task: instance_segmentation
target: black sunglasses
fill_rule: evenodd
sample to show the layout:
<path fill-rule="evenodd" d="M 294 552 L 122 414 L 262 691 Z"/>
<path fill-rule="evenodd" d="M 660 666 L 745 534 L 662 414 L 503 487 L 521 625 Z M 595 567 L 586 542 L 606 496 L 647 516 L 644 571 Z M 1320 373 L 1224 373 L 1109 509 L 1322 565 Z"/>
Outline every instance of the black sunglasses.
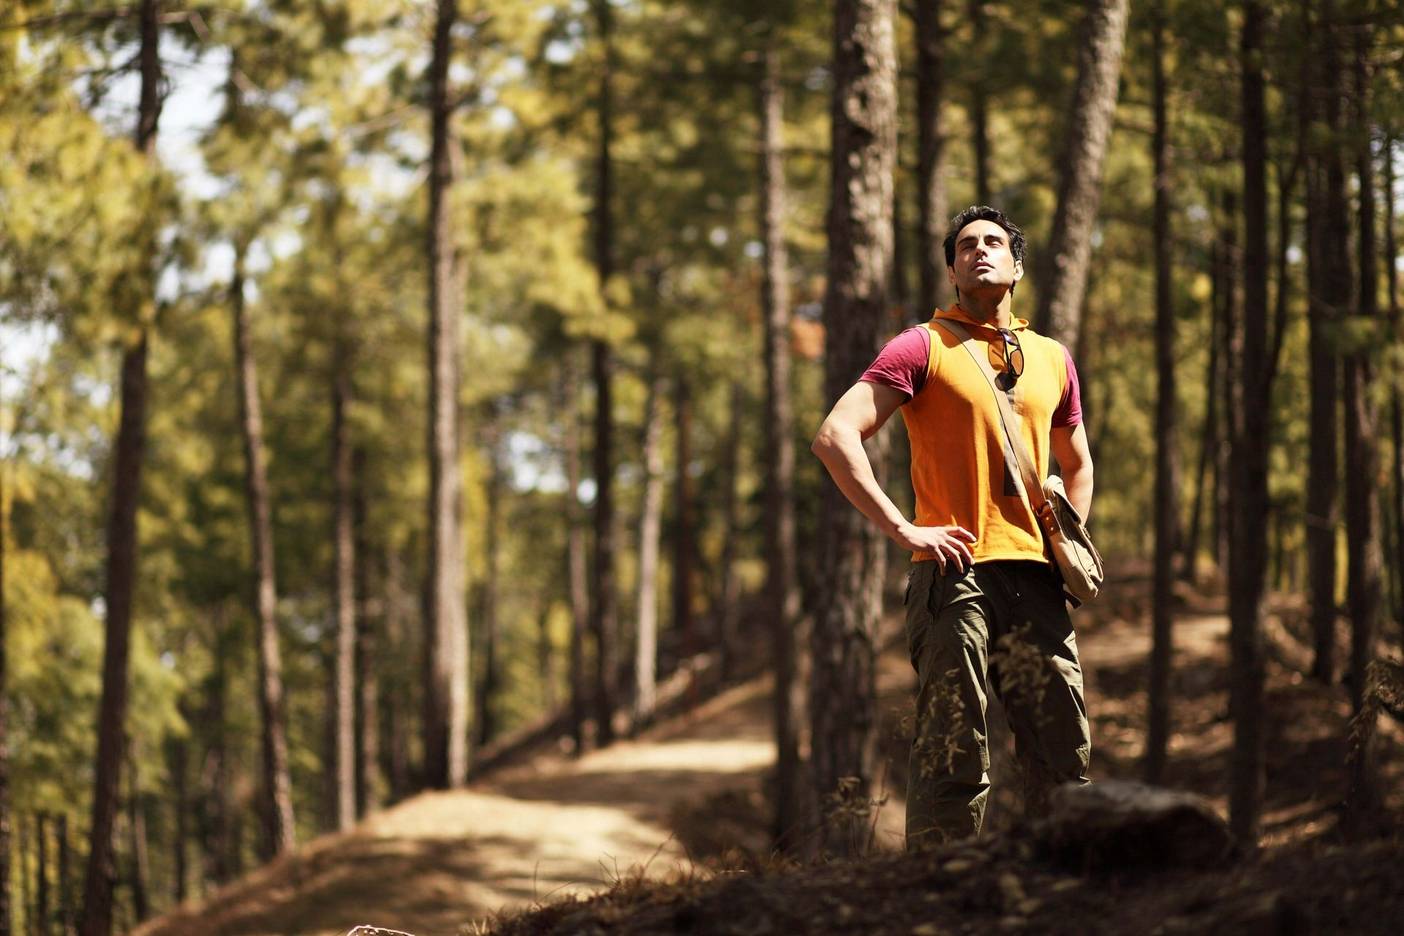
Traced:
<path fill-rule="evenodd" d="M 1013 388 L 1024 369 L 1024 356 L 1017 337 L 1010 329 L 998 328 L 1001 340 L 997 354 L 995 342 L 989 343 L 992 362 L 1000 372 L 998 381 L 1002 389 L 1007 391 Z"/>

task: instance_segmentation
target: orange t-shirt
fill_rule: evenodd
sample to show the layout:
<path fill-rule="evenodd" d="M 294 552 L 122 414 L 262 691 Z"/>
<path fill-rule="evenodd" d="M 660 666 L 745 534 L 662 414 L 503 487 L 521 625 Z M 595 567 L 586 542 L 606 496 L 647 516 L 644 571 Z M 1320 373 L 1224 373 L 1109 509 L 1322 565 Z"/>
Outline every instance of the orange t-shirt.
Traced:
<path fill-rule="evenodd" d="M 917 526 L 963 526 L 977 537 L 971 551 L 976 562 L 1011 559 L 1046 560 L 1037 521 L 1012 477 L 1007 477 L 1003 430 L 994 391 L 984 373 L 956 337 L 932 320 L 915 331 L 925 331 L 929 346 L 924 379 L 901 410 L 911 445 L 911 478 L 916 499 Z M 1054 425 L 1075 425 L 1081 421 L 1077 375 L 1063 345 L 1030 329 L 1026 320 L 1015 319 L 1009 329 L 1017 334 L 1024 357 L 1024 368 L 1014 387 L 1011 402 L 1019 417 L 1024 440 L 1042 478 L 1048 472 L 1050 428 Z M 959 319 L 998 371 L 1003 369 L 1002 340 L 997 331 L 956 306 L 935 316 Z M 862 378 L 892 385 L 876 363 Z M 932 553 L 916 552 L 912 561 L 935 559 Z"/>

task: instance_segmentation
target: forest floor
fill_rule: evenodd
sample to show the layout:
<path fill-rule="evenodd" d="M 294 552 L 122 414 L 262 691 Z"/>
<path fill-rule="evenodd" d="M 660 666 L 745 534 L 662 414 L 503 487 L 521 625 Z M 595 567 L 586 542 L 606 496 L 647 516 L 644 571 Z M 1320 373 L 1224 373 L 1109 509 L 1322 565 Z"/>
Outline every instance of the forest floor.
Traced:
<path fill-rule="evenodd" d="M 367 819 L 351 833 L 324 836 L 208 896 L 144 925 L 139 936 L 340 935 L 363 923 L 424 936 L 487 930 L 509 933 L 672 932 L 829 932 L 936 933 L 991 930 L 1046 932 L 1150 930 L 1168 932 L 1392 932 L 1404 913 L 1404 847 L 1397 832 L 1364 849 L 1342 847 L 1338 827 L 1349 703 L 1344 686 L 1324 687 L 1303 676 L 1310 658 L 1304 607 L 1292 598 L 1273 600 L 1267 635 L 1267 785 L 1261 850 L 1225 870 L 1188 869 L 1089 876 L 1057 870 L 1036 858 L 1020 838 L 1008 737 L 991 718 L 994 786 L 985 839 L 925 856 L 900 855 L 913 677 L 899 638 L 883 656 L 880 675 L 885 795 L 874 813 L 873 844 L 892 855 L 855 863 L 788 869 L 769 857 L 767 781 L 773 758 L 767 680 L 755 680 L 729 689 L 630 741 L 574 759 L 547 750 L 457 792 L 423 794 Z M 1124 569 L 1104 598 L 1075 617 L 1094 741 L 1093 779 L 1137 779 L 1143 747 L 1149 637 L 1145 576 Z M 1166 785 L 1200 793 L 1225 816 L 1232 727 L 1227 715 L 1227 621 L 1222 594 L 1211 587 L 1182 591 L 1175 632 L 1173 732 Z M 1393 817 L 1404 813 L 1404 731 L 1385 718 L 1383 769 Z M 901 633 L 896 613 L 886 620 L 891 638 Z"/>

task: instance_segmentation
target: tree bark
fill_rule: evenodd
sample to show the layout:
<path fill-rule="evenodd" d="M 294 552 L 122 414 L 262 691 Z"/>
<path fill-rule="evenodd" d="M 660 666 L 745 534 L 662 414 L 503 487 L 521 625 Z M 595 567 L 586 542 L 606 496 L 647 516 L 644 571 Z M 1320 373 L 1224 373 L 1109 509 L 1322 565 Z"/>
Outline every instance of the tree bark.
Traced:
<path fill-rule="evenodd" d="M 248 243 L 241 240 L 235 247 L 235 260 L 229 295 L 234 322 L 235 353 L 238 376 L 242 435 L 246 466 L 245 487 L 255 577 L 255 615 L 258 622 L 259 702 L 262 730 L 263 773 L 262 814 L 265 852 L 270 855 L 281 854 L 294 844 L 294 819 L 286 735 L 281 657 L 276 612 L 277 605 L 270 497 L 266 469 L 256 361 L 252 349 L 251 322 L 244 295 L 244 264 Z"/>
<path fill-rule="evenodd" d="M 742 422 L 745 418 L 743 388 L 740 379 L 730 381 L 728 397 L 728 426 L 720 467 L 725 479 L 723 502 L 724 537 L 721 550 L 718 595 L 716 604 L 717 640 L 723 677 L 729 679 L 736 671 L 736 657 L 741 643 L 738 628 L 740 617 L 741 585 L 735 566 L 741 531 L 741 511 L 738 487 L 740 482 Z"/>
<path fill-rule="evenodd" d="M 119 391 L 120 415 L 113 456 L 114 474 L 107 531 L 106 612 L 102 694 L 98 718 L 98 736 L 82 929 L 83 936 L 108 936 L 112 927 L 112 889 L 114 877 L 112 837 L 120 775 L 122 738 L 127 706 L 128 659 L 137 559 L 137 515 L 142 461 L 144 457 L 147 392 L 147 324 L 140 323 L 136 338 L 123 349 Z M 149 159 L 153 156 L 160 111 L 159 0 L 142 0 L 139 15 L 140 47 L 138 54 L 141 77 L 135 147 Z M 147 269 L 138 278 L 131 297 L 137 311 L 154 299 L 155 269 Z"/>
<path fill-rule="evenodd" d="M 334 543 L 333 602 L 336 647 L 335 656 L 335 827 L 342 832 L 351 829 L 356 822 L 356 623 L 355 578 L 356 559 L 353 507 L 353 458 L 348 417 L 353 397 L 351 349 L 342 324 L 335 339 L 332 381 L 332 439 L 331 464 L 334 492 L 333 539 Z"/>
<path fill-rule="evenodd" d="M 140 923 L 150 916 L 149 889 L 150 872 L 145 808 L 138 781 L 137 757 L 129 751 L 128 760 L 131 768 L 129 772 L 128 811 L 128 828 L 130 855 L 129 878 L 133 901 L 134 922 Z"/>
<path fill-rule="evenodd" d="M 1392 497 L 1391 502 L 1395 539 L 1391 568 L 1395 584 L 1395 616 L 1404 615 L 1404 422 L 1398 385 L 1391 391 L 1390 412 L 1393 454 L 1391 476 Z M 1384 141 L 1382 156 L 1384 205 L 1384 244 L 1383 259 L 1386 281 L 1388 337 L 1398 342 L 1400 317 L 1397 269 L 1398 252 L 1395 231 L 1396 218 L 1394 196 L 1395 179 L 1393 164 L 1395 139 L 1387 136 Z"/>
<path fill-rule="evenodd" d="M 760 116 L 759 167 L 760 209 L 759 224 L 763 248 L 761 297 L 763 317 L 766 397 L 765 404 L 765 481 L 766 617 L 771 623 L 775 689 L 773 703 L 777 751 L 776 811 L 772 833 L 778 846 L 790 850 L 798 845 L 807 791 L 800 775 L 799 730 L 806 712 L 799 656 L 807 647 L 801 617 L 795 525 L 793 423 L 790 380 L 790 302 L 788 256 L 784 233 L 786 193 L 782 154 L 783 94 L 778 78 L 779 64 L 775 52 L 768 46 L 764 53 L 758 97 Z"/>
<path fill-rule="evenodd" d="M 653 371 L 645 410 L 642 456 L 645 471 L 643 501 L 639 538 L 639 567 L 635 685 L 633 728 L 636 733 L 651 722 L 656 704 L 656 683 L 658 604 L 657 588 L 663 496 L 662 419 L 662 398 L 667 388 L 657 369 L 658 351 L 655 347 Z"/>
<path fill-rule="evenodd" d="M 1145 771 L 1147 781 L 1155 785 L 1163 781 L 1170 730 L 1170 678 L 1173 649 L 1172 641 L 1174 561 L 1178 531 L 1179 497 L 1178 431 L 1175 368 L 1175 314 L 1172 295 L 1170 173 L 1164 49 L 1165 14 L 1163 0 L 1157 0 L 1152 9 L 1152 57 L 1154 202 L 1153 215 L 1155 265 L 1155 298 L 1157 393 L 1156 420 L 1156 462 L 1154 492 L 1154 525 L 1155 541 L 1152 608 L 1152 642 L 1148 704 L 1148 730 Z"/>
<path fill-rule="evenodd" d="M 692 610 L 693 599 L 692 580 L 695 563 L 694 499 L 691 474 L 693 406 L 690 383 L 685 375 L 679 374 L 674 384 L 676 454 L 674 496 L 674 542 L 672 578 L 672 626 L 680 636 L 683 657 L 689 656 L 697 650 Z"/>
<path fill-rule="evenodd" d="M 71 851 L 67 813 L 60 813 L 57 818 L 58 865 L 57 869 L 58 883 L 58 913 L 61 936 L 69 936 L 73 933 L 76 916 L 74 908 L 70 874 L 71 858 Z M 2 922 L 7 922 L 9 918 L 5 918 Z"/>
<path fill-rule="evenodd" d="M 497 724 L 493 709 L 499 687 L 499 656 L 497 648 L 500 624 L 498 610 L 499 599 L 501 502 L 504 486 L 500 433 L 500 426 L 495 422 L 484 434 L 488 448 L 489 472 L 487 492 L 486 532 L 484 542 L 486 566 L 481 595 L 480 631 L 481 635 L 482 671 L 476 699 L 477 739 L 479 745 L 485 745 L 497 735 Z"/>
<path fill-rule="evenodd" d="M 233 849 L 231 829 L 234 813 L 226 712 L 226 699 L 229 681 L 228 673 L 229 657 L 233 650 L 234 637 L 228 624 L 227 608 L 220 604 L 215 606 L 212 616 L 214 629 L 212 671 L 207 681 L 203 720 L 209 727 L 209 745 L 203 770 L 203 787 L 207 792 L 203 814 L 205 818 L 203 832 L 206 861 L 205 875 L 216 884 L 223 884 L 233 877 Z"/>
<path fill-rule="evenodd" d="M 1311 675 L 1327 686 L 1335 679 L 1336 561 L 1338 427 L 1337 423 L 1338 365 L 1332 341 L 1341 303 L 1349 301 L 1349 266 L 1342 272 L 1331 268 L 1340 257 L 1328 259 L 1327 252 L 1343 253 L 1331 247 L 1332 236 L 1349 237 L 1344 214 L 1344 178 L 1338 158 L 1317 148 L 1309 162 L 1306 227 L 1309 295 L 1310 412 L 1307 497 L 1306 542 L 1314 651 Z M 1333 128 L 1338 122 L 1338 90 L 1324 60 L 1335 55 L 1311 24 L 1311 3 L 1303 3 L 1304 31 L 1307 48 L 1318 50 L 1305 58 L 1323 57 L 1321 76 L 1325 81 L 1324 91 L 1317 92 L 1320 83 L 1304 78 L 1302 92 L 1302 120 L 1315 122 L 1316 110 L 1312 103 L 1313 93 L 1321 93 L 1326 100 L 1322 119 Z M 1339 208 L 1329 204 L 1338 199 Z"/>
<path fill-rule="evenodd" d="M 171 845 L 172 865 L 172 897 L 175 904 L 179 905 L 184 902 L 188 894 L 189 797 L 187 776 L 189 743 L 187 738 L 171 738 L 167 743 L 168 759 L 174 817 Z M 193 713 L 186 704 L 182 704 L 182 713 L 187 722 L 193 721 Z M 60 816 L 60 836 L 65 834 L 65 827 Z M 64 871 L 61 863 L 60 878 L 62 883 Z"/>
<path fill-rule="evenodd" d="M 36 908 L 34 924 L 30 925 L 40 933 L 47 934 L 50 920 L 48 850 L 49 825 L 47 813 L 40 811 L 36 815 L 37 849 L 36 890 Z"/>
<path fill-rule="evenodd" d="M 1244 297 L 1241 352 L 1235 355 L 1235 414 L 1231 466 L 1234 501 L 1231 517 L 1230 584 L 1230 709 L 1234 725 L 1234 742 L 1231 755 L 1230 822 L 1236 836 L 1249 847 L 1256 847 L 1264 781 L 1262 714 L 1263 672 L 1262 637 L 1262 605 L 1266 554 L 1268 422 L 1270 375 L 1267 353 L 1267 280 L 1268 276 L 1264 86 L 1261 55 L 1266 13 L 1259 0 L 1246 0 L 1240 41 L 1242 147 L 1244 219 Z"/>
<path fill-rule="evenodd" d="M 590 624 L 596 645 L 595 689 L 596 741 L 599 746 L 609 745 L 614 739 L 613 716 L 615 705 L 615 637 L 617 602 L 614 568 L 615 528 L 614 501 L 612 383 L 614 367 L 612 349 L 603 339 L 592 341 L 592 377 L 596 390 L 594 468 L 596 492 L 594 515 L 594 561 Z M 594 236 L 595 261 L 601 290 L 606 290 L 614 273 L 612 208 L 613 170 L 613 73 L 615 55 L 612 34 L 612 12 L 609 0 L 593 0 L 603 55 L 597 104 L 599 125 Z"/>
<path fill-rule="evenodd" d="M 987 205 L 991 198 L 991 150 L 988 126 L 988 92 L 983 65 L 990 53 L 990 44 L 987 32 L 984 0 L 967 0 L 967 14 L 971 29 L 971 53 L 969 60 L 975 67 L 968 84 L 971 92 L 970 115 L 977 204 Z"/>
<path fill-rule="evenodd" d="M 834 22 L 834 85 L 827 283 L 823 312 L 826 335 L 825 400 L 830 407 L 848 389 L 876 353 L 886 325 L 886 286 L 890 282 L 891 238 L 890 212 L 896 137 L 894 0 L 837 0 Z M 820 503 L 819 533 L 821 596 L 816 609 L 811 687 L 812 765 L 816 797 L 824 811 L 818 844 L 826 852 L 850 856 L 866 848 L 867 813 L 874 780 L 877 719 L 875 696 L 875 646 L 885 568 L 885 542 L 827 478 Z M 868 449 L 870 460 L 882 475 L 887 447 L 879 441 Z"/>
<path fill-rule="evenodd" d="M 1344 400 L 1346 416 L 1345 461 L 1363 474 L 1345 488 L 1348 559 L 1348 608 L 1351 620 L 1350 688 L 1353 713 L 1361 717 L 1367 690 L 1367 666 L 1376 657 L 1382 594 L 1377 492 L 1378 488 L 1375 408 L 1370 393 L 1372 378 L 1371 342 L 1350 347 L 1345 363 Z M 1353 143 L 1355 149 L 1359 204 L 1357 246 L 1359 269 L 1356 311 L 1358 325 L 1372 335 L 1378 316 L 1378 262 L 1375 227 L 1376 217 L 1371 139 L 1369 52 L 1372 44 L 1369 25 L 1354 26 L 1354 98 L 1356 110 Z M 1364 834 L 1377 819 L 1382 802 L 1378 773 L 1379 751 L 1373 725 L 1356 726 L 1362 741 L 1351 757 L 1346 826 L 1354 834 Z"/>
<path fill-rule="evenodd" d="M 580 378 L 577 356 L 573 349 L 565 353 L 559 403 L 565 428 L 563 444 L 567 481 L 565 509 L 568 526 L 566 559 L 571 617 L 571 631 L 569 652 L 570 734 L 575 755 L 583 752 L 585 723 L 588 707 L 584 653 L 591 621 L 588 579 L 585 520 L 579 497 L 581 481 L 580 424 L 577 402 Z"/>
<path fill-rule="evenodd" d="M 394 689 L 383 694 L 384 713 L 381 749 L 385 752 L 385 764 L 391 799 L 398 803 L 409 795 L 412 784 L 409 747 L 409 705 L 403 696 L 407 687 L 402 679 Z M 400 655 L 407 634 L 404 611 L 405 601 L 403 562 L 400 552 L 392 545 L 387 545 L 385 558 L 384 619 L 384 639 L 386 648 Z"/>
<path fill-rule="evenodd" d="M 1065 134 L 1066 146 L 1059 164 L 1063 167 L 1052 229 L 1039 280 L 1037 320 L 1043 331 L 1071 348 L 1077 348 L 1092 247 L 1092 240 L 1101 194 L 1102 170 L 1117 102 L 1118 82 L 1128 16 L 1129 0 L 1091 0 L 1082 33 L 1086 37 L 1080 48 L 1078 76 L 1070 122 Z"/>
<path fill-rule="evenodd" d="M 381 601 L 377 614 L 371 614 L 370 587 L 370 547 L 366 496 L 366 450 L 358 445 L 353 450 L 352 462 L 354 546 L 355 646 L 354 668 L 356 673 L 355 762 L 356 814 L 362 818 L 381 806 L 379 732 L 379 709 L 381 660 L 376 631 L 376 617 L 383 618 L 385 602 Z"/>
<path fill-rule="evenodd" d="M 452 106 L 448 93 L 448 77 L 452 48 L 452 30 L 458 14 L 457 0 L 439 0 L 428 83 L 431 123 L 427 254 L 429 262 L 429 427 L 430 493 L 427 507 L 430 534 L 426 655 L 428 674 L 425 697 L 425 781 L 434 788 L 462 787 L 467 780 L 470 683 L 461 534 L 461 483 L 457 403 L 459 382 L 459 307 L 449 199 L 454 180 L 448 130 Z"/>
<path fill-rule="evenodd" d="M 924 319 L 947 301 L 948 291 L 943 244 L 948 213 L 945 180 L 945 135 L 942 110 L 945 91 L 945 32 L 941 24 L 942 0 L 916 0 L 914 6 L 917 48 L 917 76 L 919 255 L 920 317 Z M 977 159 L 977 189 L 980 189 L 979 171 L 988 169 Z M 972 7 L 979 9 L 981 0 L 972 0 Z M 978 196 L 983 204 L 988 192 Z M 977 134 L 977 147 L 982 135 Z M 988 189 L 987 176 L 983 184 Z"/>
<path fill-rule="evenodd" d="M 11 851 L 9 757 L 8 663 L 6 649 L 8 639 L 5 580 L 9 518 L 7 495 L 8 453 L 0 450 L 0 932 L 10 933 L 12 915 L 11 896 Z"/>

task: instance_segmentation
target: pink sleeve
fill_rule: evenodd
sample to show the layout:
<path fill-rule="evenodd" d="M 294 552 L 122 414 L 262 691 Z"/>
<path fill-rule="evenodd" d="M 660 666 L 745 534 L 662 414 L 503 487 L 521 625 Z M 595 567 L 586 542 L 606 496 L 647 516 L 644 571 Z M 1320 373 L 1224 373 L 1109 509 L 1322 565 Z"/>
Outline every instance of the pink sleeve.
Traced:
<path fill-rule="evenodd" d="M 1083 422 L 1080 394 L 1080 383 L 1076 368 L 1068 350 L 1063 347 L 1067 374 L 1067 381 L 1062 396 L 1052 417 L 1052 426 L 1065 428 L 1079 425 Z"/>
<path fill-rule="evenodd" d="M 889 341 L 882 349 L 874 361 L 861 376 L 860 380 L 887 386 L 903 394 L 906 402 L 916 395 L 924 384 L 927 372 L 930 350 L 930 340 L 923 325 L 907 329 Z"/>

